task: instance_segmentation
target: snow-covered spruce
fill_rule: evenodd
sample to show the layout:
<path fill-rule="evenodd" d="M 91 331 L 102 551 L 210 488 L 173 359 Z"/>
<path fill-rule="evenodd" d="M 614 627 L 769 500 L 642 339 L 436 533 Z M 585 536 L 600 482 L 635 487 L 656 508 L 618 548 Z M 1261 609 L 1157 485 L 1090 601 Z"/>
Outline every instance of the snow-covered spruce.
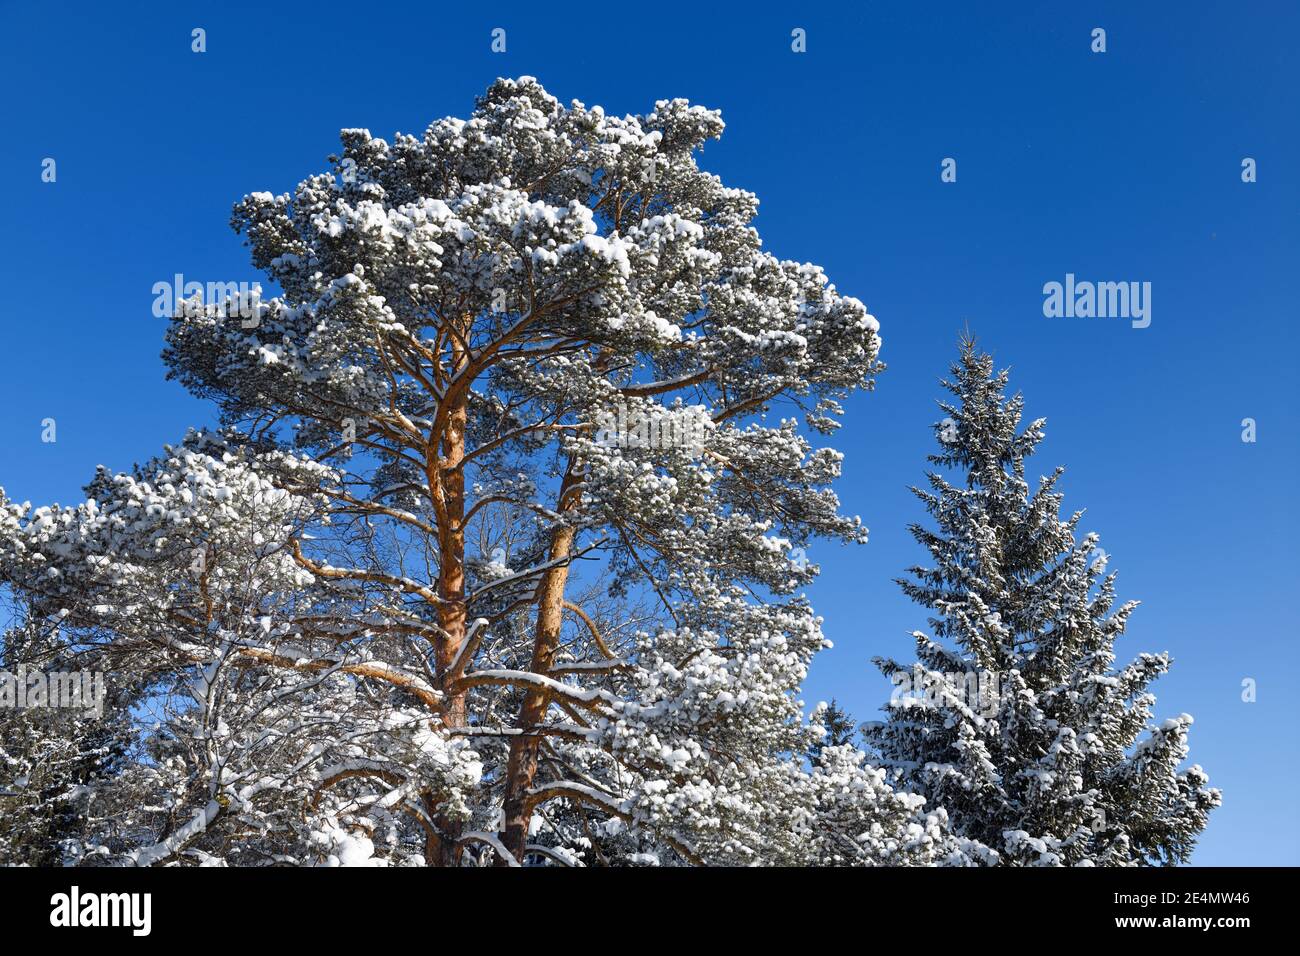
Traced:
<path fill-rule="evenodd" d="M 931 637 L 917 631 L 918 664 L 906 667 L 888 659 L 877 662 L 886 674 L 899 680 L 886 720 L 866 727 L 867 739 L 900 784 L 949 812 L 955 831 L 996 851 L 1004 863 L 1015 865 L 1134 865 L 1184 862 L 1220 797 L 1198 765 L 1179 771 L 1187 755 L 1188 715 L 1150 725 L 1155 698 L 1146 687 L 1170 665 L 1167 655 L 1145 654 L 1116 671 L 1114 645 L 1137 602 L 1115 606 L 1116 588 L 1094 534 L 1074 539 L 1081 512 L 1060 520 L 1059 468 L 1032 491 L 1025 477 L 1025 463 L 1043 437 L 1043 419 L 1019 430 L 1023 399 L 1003 395 L 1009 377 L 967 339 L 947 387 L 958 401 L 940 404 L 946 418 L 934 427 L 941 451 L 929 461 L 956 474 L 955 480 L 930 472 L 928 490 L 915 489 L 938 528 L 912 527 L 912 534 L 929 552 L 931 564 L 910 569 L 914 579 L 900 582 L 907 595 L 933 610 Z"/>
<path fill-rule="evenodd" d="M 797 551 L 814 536 L 859 543 L 866 533 L 831 491 L 842 456 L 813 446 L 806 431 L 832 434 L 847 394 L 872 387 L 880 342 L 877 323 L 858 300 L 840 294 L 817 267 L 770 256 L 752 225 L 758 199 L 697 168 L 696 151 L 724 129 L 719 114 L 672 99 L 637 117 L 556 101 L 532 78 L 495 82 L 467 120 L 447 119 L 391 142 L 349 129 L 332 167 L 286 194 L 252 193 L 236 205 L 233 223 L 280 292 L 247 317 L 217 303 L 188 303 L 171 322 L 165 356 L 172 376 L 222 409 L 222 435 L 197 434 L 129 477 L 101 474 L 78 509 L 4 507 L 0 574 L 28 603 L 32 626 L 59 626 L 67 641 L 95 643 L 157 682 L 142 698 L 161 718 L 142 735 L 156 753 L 124 770 L 79 853 L 138 863 L 624 864 L 980 862 L 980 850 L 947 834 L 944 814 L 892 789 L 852 748 L 828 747 L 806 763 L 820 728 L 803 717 L 797 691 L 822 640 L 819 620 L 796 591 L 818 572 Z M 660 441 L 610 441 L 597 425 L 613 416 L 658 422 Z"/>

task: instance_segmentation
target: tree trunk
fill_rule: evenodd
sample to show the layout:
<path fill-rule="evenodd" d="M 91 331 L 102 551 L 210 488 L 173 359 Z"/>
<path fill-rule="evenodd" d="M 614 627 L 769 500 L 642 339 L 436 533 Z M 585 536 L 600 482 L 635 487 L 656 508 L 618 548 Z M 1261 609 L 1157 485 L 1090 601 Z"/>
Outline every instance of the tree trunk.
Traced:
<path fill-rule="evenodd" d="M 462 392 L 451 407 L 441 441 L 440 455 L 430 485 L 441 502 L 438 525 L 438 572 L 437 593 L 441 600 L 437 613 L 442 634 L 435 648 L 435 671 L 440 681 L 445 680 L 466 638 L 468 613 L 465 590 L 465 477 L 460 465 L 464 457 L 468 411 L 468 395 Z M 434 819 L 440 835 L 430 840 L 426 848 L 427 862 L 431 865 L 450 866 L 458 860 L 457 844 L 463 829 L 463 822 L 436 812 Z M 444 726 L 458 728 L 467 725 L 466 690 L 444 686 Z"/>
<path fill-rule="evenodd" d="M 438 610 L 439 624 L 444 633 L 436 648 L 436 672 L 441 679 L 447 675 L 465 640 L 468 620 L 465 590 L 465 530 L 463 526 L 465 507 L 464 472 L 457 468 L 464 457 L 467 416 L 466 402 L 462 400 L 450 413 L 439 464 L 439 477 L 444 505 L 445 517 L 439 516 L 439 541 L 438 594 L 442 601 Z M 446 689 L 446 723 L 453 727 L 465 726 L 466 718 L 466 696 L 463 690 Z"/>
<path fill-rule="evenodd" d="M 570 567 L 566 559 L 570 558 L 575 538 L 575 529 L 567 524 L 556 527 L 552 532 L 548 560 L 564 562 L 546 572 L 541 582 L 531 672 L 549 674 L 560 638 L 563 621 L 563 601 Z M 531 817 L 527 795 L 536 775 L 541 740 L 538 736 L 516 737 L 511 740 L 507 766 L 501 841 L 509 852 L 521 863 Z M 518 726 L 525 730 L 540 726 L 546 714 L 549 698 L 545 690 L 528 690 L 521 708 Z M 571 458 L 561 487 L 558 512 L 562 514 L 571 509 L 572 488 L 575 482 L 574 462 Z M 506 861 L 498 859 L 497 865 L 505 865 Z"/>

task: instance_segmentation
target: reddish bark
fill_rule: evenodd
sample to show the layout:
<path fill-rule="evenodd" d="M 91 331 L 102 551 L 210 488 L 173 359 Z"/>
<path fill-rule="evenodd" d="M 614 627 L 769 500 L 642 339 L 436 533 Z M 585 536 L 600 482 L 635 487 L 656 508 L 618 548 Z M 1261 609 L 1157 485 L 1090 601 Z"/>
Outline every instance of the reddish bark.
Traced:
<path fill-rule="evenodd" d="M 560 525 L 553 529 L 548 557 L 549 562 L 560 562 L 544 573 L 538 595 L 538 608 L 531 668 L 532 673 L 548 674 L 552 666 L 562 631 L 565 589 L 570 569 L 569 563 L 575 538 L 575 529 L 569 525 Z M 531 815 L 531 805 L 528 794 L 536 777 L 541 738 L 534 736 L 512 738 L 507 765 L 501 840 L 508 851 L 518 860 L 522 861 Z M 544 721 L 550 698 L 544 689 L 531 689 L 525 693 L 518 726 L 525 729 L 538 726 Z M 560 498 L 562 514 L 573 506 L 574 464 L 572 459 L 561 486 Z M 497 865 L 505 865 L 506 861 L 497 859 Z"/>

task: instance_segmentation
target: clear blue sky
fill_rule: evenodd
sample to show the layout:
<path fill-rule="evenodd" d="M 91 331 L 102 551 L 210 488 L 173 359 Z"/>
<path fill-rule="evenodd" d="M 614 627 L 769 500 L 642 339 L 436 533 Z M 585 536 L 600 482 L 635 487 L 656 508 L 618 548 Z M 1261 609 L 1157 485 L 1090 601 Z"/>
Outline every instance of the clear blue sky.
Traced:
<path fill-rule="evenodd" d="M 938 386 L 964 322 L 1012 373 L 1032 415 L 1050 419 L 1038 469 L 1067 464 L 1066 507 L 1087 507 L 1084 529 L 1100 532 L 1125 597 L 1143 601 L 1118 652 L 1171 651 L 1176 665 L 1156 686 L 1160 716 L 1193 713 L 1192 754 L 1225 793 L 1194 862 L 1300 864 L 1297 812 L 1297 499 L 1297 279 L 1300 275 L 1298 8 L 1293 3 L 1034 3 L 1016 15 L 965 2 L 871 3 L 826 13 L 798 3 L 768 10 L 700 4 L 571 6 L 191 3 L 129 5 L 0 2 L 0 96 L 2 100 L 0 295 L 0 483 L 17 499 L 74 501 L 97 463 L 125 469 L 212 412 L 162 377 L 162 320 L 151 316 L 152 286 L 178 272 L 198 281 L 257 279 L 227 223 L 231 202 L 250 190 L 284 191 L 323 166 L 342 126 L 418 133 L 435 117 L 464 114 L 496 75 L 536 74 L 554 95 L 631 113 L 676 95 L 723 111 L 728 133 L 704 152 L 703 165 L 762 197 L 759 228 L 773 252 L 822 264 L 843 291 L 863 299 L 882 323 L 887 370 L 876 393 L 855 400 L 836 445 L 848 455 L 841 497 L 873 530 L 866 548 L 813 547 L 824 576 L 810 592 L 837 646 L 816 663 L 806 699 L 838 697 L 861 719 L 872 719 L 891 688 L 867 662 L 875 654 L 907 655 L 926 612 L 908 603 L 890 580 L 921 556 L 904 528 L 919 512 L 906 487 L 922 475 Z M 1134 330 L 1124 319 L 1044 318 L 1042 286 L 1070 272 L 1082 279 L 1152 282 L 1152 326 Z M 40 442 L 41 419 L 57 419 L 57 444 Z M 207 53 L 191 53 L 191 28 L 207 29 Z M 1258 183 L 1241 182 L 1242 158 L 1258 160 Z M 492 28 L 507 29 L 507 53 L 490 52 Z M 1107 53 L 1090 52 L 1092 28 L 1107 29 Z M 57 183 L 40 182 L 42 158 L 57 159 Z M 957 159 L 957 183 L 940 183 L 943 158 Z M 1258 442 L 1241 442 L 1242 418 L 1258 420 Z M 1241 702 L 1242 679 L 1258 680 L 1258 702 Z M 793 28 L 807 30 L 807 53 L 790 51 Z"/>

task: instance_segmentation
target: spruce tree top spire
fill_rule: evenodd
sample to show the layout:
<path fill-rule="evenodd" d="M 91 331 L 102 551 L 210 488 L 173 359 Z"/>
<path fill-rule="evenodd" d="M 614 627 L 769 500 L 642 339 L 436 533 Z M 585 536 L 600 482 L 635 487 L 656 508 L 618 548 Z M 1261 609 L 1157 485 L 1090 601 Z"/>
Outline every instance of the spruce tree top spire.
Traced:
<path fill-rule="evenodd" d="M 1074 532 L 1082 511 L 1060 522 L 1061 495 L 1054 490 L 1063 468 L 1041 479 L 1033 495 L 1026 477 L 1026 461 L 1044 437 L 1045 419 L 1036 419 L 1020 430 L 1025 402 L 1019 394 L 1007 397 L 1008 370 L 995 371 L 991 355 L 979 352 L 974 339 L 968 332 L 961 338 L 959 360 L 951 366 L 952 379 L 941 382 L 957 399 L 938 403 L 946 417 L 934 426 L 941 451 L 927 457 L 932 464 L 964 473 L 963 490 L 934 470 L 927 475 L 930 490 L 912 488 L 940 527 L 936 533 L 914 523 L 910 533 L 929 550 L 934 566 L 909 568 L 916 580 L 898 582 L 911 598 L 942 613 L 930 622 L 938 637 L 950 638 L 972 654 L 981 667 L 998 668 L 1026 659 L 1044 634 L 1053 605 L 1036 599 L 1036 584 L 1045 567 L 1073 554 L 1073 562 L 1086 561 L 1096 539 L 1086 538 L 1083 546 L 1074 545 Z M 1136 604 L 1118 610 L 1121 623 Z"/>

